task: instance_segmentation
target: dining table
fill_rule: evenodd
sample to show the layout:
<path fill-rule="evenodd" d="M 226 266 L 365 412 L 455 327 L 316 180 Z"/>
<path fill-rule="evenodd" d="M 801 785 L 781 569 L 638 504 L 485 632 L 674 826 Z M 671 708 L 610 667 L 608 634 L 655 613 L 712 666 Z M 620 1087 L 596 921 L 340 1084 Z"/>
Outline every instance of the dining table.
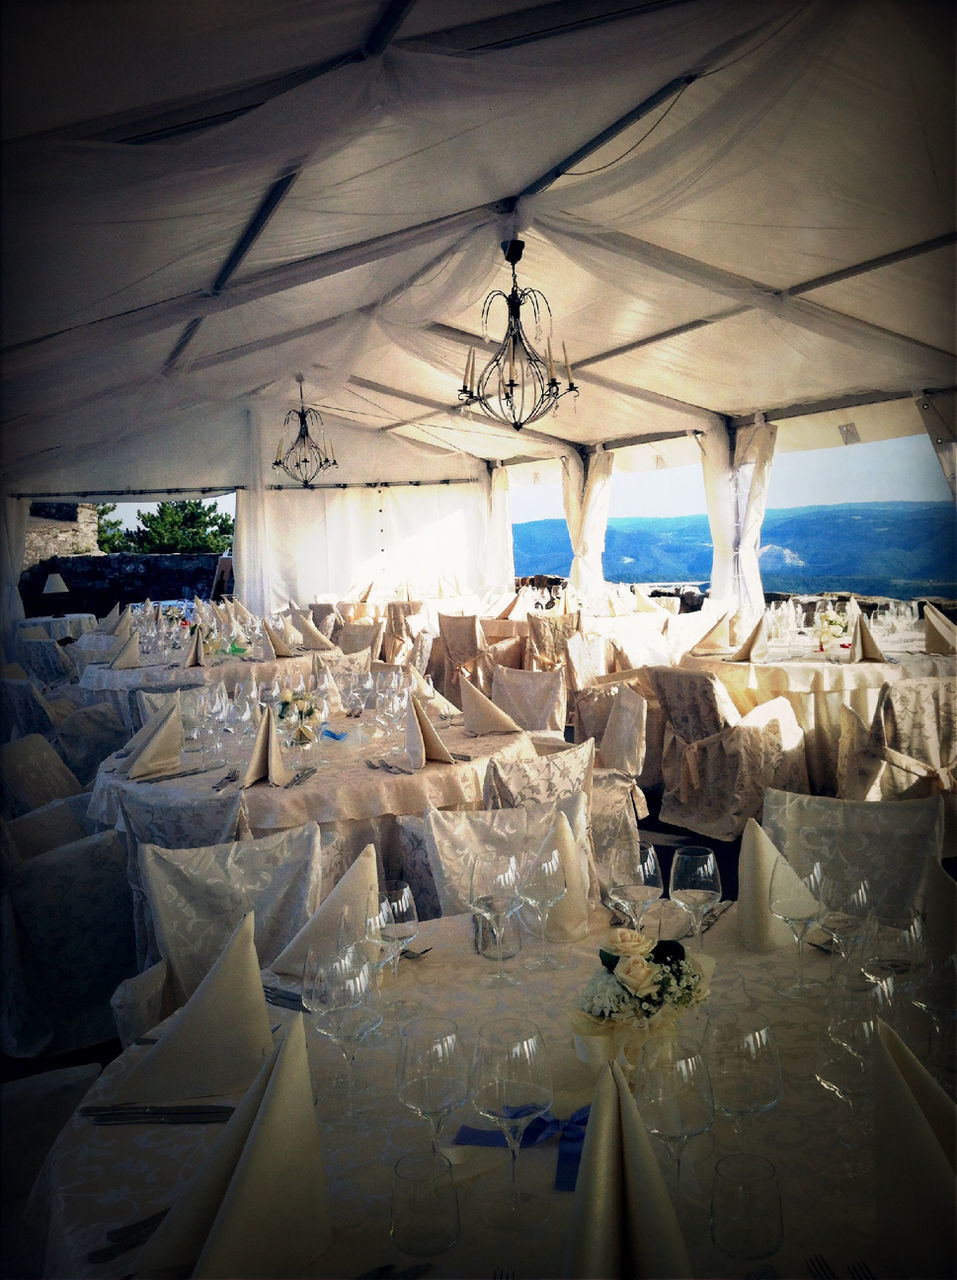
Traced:
<path fill-rule="evenodd" d="M 105 658 L 88 660 L 79 678 L 79 687 L 96 696 L 94 700 L 111 702 L 122 716 L 132 735 L 142 724 L 135 697 L 137 690 L 168 692 L 223 682 L 230 696 L 238 682 L 248 683 L 252 677 L 259 686 L 270 686 L 275 681 L 295 687 L 301 677 L 308 680 L 313 670 L 313 653 L 304 650 L 287 657 L 260 658 L 250 653 L 223 652 L 206 655 L 203 665 L 183 666 L 186 650 L 142 654 L 137 667 L 114 669 Z M 111 650 L 117 642 L 110 636 Z"/>
<path fill-rule="evenodd" d="M 71 613 L 58 615 L 47 615 L 20 619 L 15 626 L 18 639 L 21 632 L 40 627 L 53 640 L 71 639 L 75 640 L 82 636 L 95 630 L 98 624 L 96 616 L 91 613 Z"/>
<path fill-rule="evenodd" d="M 686 1148 L 680 1190 L 671 1192 L 696 1276 L 721 1277 L 848 1275 L 898 1275 L 885 1267 L 881 1232 L 876 1221 L 872 1146 L 859 1112 L 852 1127 L 847 1106 L 814 1077 L 827 1014 L 831 956 L 813 949 L 806 959 L 806 975 L 826 985 L 816 999 L 787 999 L 778 989 L 793 978 L 797 958 L 791 946 L 767 954 L 746 951 L 739 940 L 734 903 L 704 935 L 704 950 L 715 962 L 708 1000 L 684 1014 L 678 1029 L 699 1039 L 707 1013 L 718 1011 L 760 1012 L 769 1019 L 780 1052 L 783 1081 L 778 1104 L 755 1119 L 742 1145 L 722 1116 Z M 461 1217 L 460 1237 L 447 1252 L 423 1260 L 430 1277 L 535 1277 L 564 1276 L 574 1195 L 555 1186 L 564 1124 L 590 1100 L 599 1068 L 577 1056 L 570 1014 L 598 964 L 598 946 L 608 927 L 608 911 L 595 905 L 588 935 L 573 943 L 549 945 L 563 967 L 533 971 L 524 967 L 525 949 L 503 963 L 519 982 L 510 988 L 482 985 L 499 963 L 476 950 L 474 917 L 461 914 L 423 922 L 399 964 L 395 991 L 409 1011 L 451 1018 L 469 1051 L 483 1025 L 509 1015 L 536 1024 L 544 1036 L 552 1076 L 554 1135 L 521 1151 L 517 1168 L 523 1192 L 537 1196 L 547 1216 L 541 1224 L 508 1234 L 485 1225 L 485 1210 L 507 1194 L 508 1158 L 505 1149 L 456 1142 L 461 1126 L 481 1124 L 467 1099 L 449 1116 L 440 1135 L 441 1150 L 452 1161 Z M 346 1115 L 332 1083 L 343 1063 L 338 1050 L 305 1017 L 310 1069 L 333 1234 L 329 1246 L 298 1275 L 318 1277 L 355 1277 L 404 1271 L 415 1259 L 397 1249 L 389 1233 L 391 1168 L 404 1153 L 428 1150 L 428 1125 L 398 1102 L 395 1079 L 398 1023 L 389 1019 L 389 985 L 382 990 L 383 1023 L 360 1047 L 354 1063 L 352 1111 Z M 216 1125 L 96 1127 L 77 1112 L 59 1136 L 34 1186 L 27 1215 L 46 1235 L 46 1277 L 116 1277 L 136 1274 L 137 1254 L 132 1250 L 107 1263 L 91 1263 L 87 1255 L 106 1244 L 106 1231 L 159 1212 L 184 1190 L 219 1136 Z M 773 1257 L 760 1263 L 727 1256 L 712 1242 L 709 1227 L 710 1186 L 716 1160 L 740 1148 L 774 1163 L 783 1206 L 783 1243 Z M 151 1047 L 133 1044 L 98 1077 L 85 1101 L 106 1102 Z M 688 918 L 668 900 L 653 926 L 662 938 L 682 935 Z M 292 1012 L 269 1004 L 274 1033 L 279 1038 Z M 808 1260 L 819 1260 L 832 1271 L 814 1270 Z M 663 1169 L 669 1162 L 653 1140 Z"/>
<path fill-rule="evenodd" d="M 396 739 L 386 740 L 375 727 L 373 713 L 367 709 L 357 718 L 343 714 L 331 717 L 317 743 L 307 749 L 283 747 L 289 780 L 305 774 L 291 786 L 275 786 L 264 778 L 244 788 L 245 812 L 253 837 L 315 821 L 320 825 L 323 853 L 324 896 L 370 842 L 375 844 L 384 876 L 401 875 L 403 848 L 400 820 L 403 815 L 422 816 L 429 805 L 441 809 L 480 809 L 485 773 L 492 758 L 502 762 L 536 758 L 535 746 L 526 731 L 472 736 L 459 715 L 437 729 L 454 760 L 450 763 L 430 761 L 416 771 L 397 764 L 381 767 Z M 118 753 L 102 761 L 90 792 L 89 819 L 109 827 L 122 823 L 121 800 L 126 795 L 147 793 L 171 815 L 172 826 L 191 833 L 193 846 L 214 842 L 204 837 L 204 817 L 214 786 L 219 793 L 239 790 L 255 739 L 249 725 L 247 730 L 221 733 L 222 757 L 212 764 L 197 741 L 188 741 L 171 778 L 132 780 L 117 769 L 122 757 Z"/>
<path fill-rule="evenodd" d="M 734 661 L 729 653 L 686 653 L 679 665 L 681 669 L 712 672 L 724 686 L 741 715 L 774 698 L 783 695 L 793 708 L 804 737 L 809 781 L 813 794 L 836 795 L 838 791 L 838 753 L 840 738 L 840 708 L 845 705 L 855 710 L 867 726 L 872 723 L 883 686 L 902 680 L 957 677 L 957 655 L 935 654 L 885 645 L 885 661 L 851 661 L 839 644 L 823 652 L 803 636 L 790 643 L 772 645 L 766 658 L 759 661 Z"/>

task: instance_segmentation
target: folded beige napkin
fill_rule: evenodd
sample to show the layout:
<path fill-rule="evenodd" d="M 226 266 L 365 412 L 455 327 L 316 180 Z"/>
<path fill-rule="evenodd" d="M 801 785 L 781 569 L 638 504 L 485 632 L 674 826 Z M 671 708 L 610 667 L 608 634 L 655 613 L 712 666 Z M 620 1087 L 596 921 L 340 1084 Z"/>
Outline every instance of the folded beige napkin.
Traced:
<path fill-rule="evenodd" d="M 267 625 L 264 620 L 260 638 L 261 660 L 265 662 L 274 661 L 277 655 L 275 649 L 267 632 Z"/>
<path fill-rule="evenodd" d="M 274 708 L 270 705 L 261 719 L 246 770 L 240 785 L 244 789 L 264 778 L 272 785 L 279 787 L 285 786 L 292 777 L 282 759 Z"/>
<path fill-rule="evenodd" d="M 97 628 L 97 632 L 105 634 L 112 634 L 120 616 L 120 609 L 117 601 L 106 616 L 98 621 Z"/>
<path fill-rule="evenodd" d="M 738 650 L 733 654 L 729 660 L 735 662 L 760 662 L 766 660 L 768 655 L 770 634 L 769 629 L 769 616 L 766 610 L 762 615 Z"/>
<path fill-rule="evenodd" d="M 934 1277 L 953 1275 L 956 1230 L 954 1189 L 957 1107 L 891 1028 L 880 1022 L 875 1051 L 875 1102 L 876 1194 L 877 1218 L 887 1261 L 898 1265 L 880 1274 Z"/>
<path fill-rule="evenodd" d="M 602 1068 L 594 1091 L 574 1197 L 566 1273 L 569 1277 L 688 1277 L 693 1274 L 687 1250 L 652 1145 L 626 1081 L 618 1065 L 611 1062 Z"/>
<path fill-rule="evenodd" d="M 328 1247 L 332 1230 L 326 1194 L 320 1135 L 314 1115 L 302 1015 L 294 1017 L 280 1046 L 268 1059 L 202 1165 L 138 1257 L 137 1276 L 250 1277 L 299 1275 Z"/>
<path fill-rule="evenodd" d="M 413 692 L 423 706 L 434 715 L 444 715 L 450 718 L 461 714 L 460 709 L 435 689 L 431 688 L 419 671 L 410 664 L 405 668 L 412 677 L 414 687 Z"/>
<path fill-rule="evenodd" d="M 462 706 L 466 731 L 474 736 L 496 733 L 520 732 L 520 726 L 505 712 L 499 708 L 463 676 L 460 679 Z"/>
<path fill-rule="evenodd" d="M 136 1061 L 114 1095 L 117 1102 L 168 1103 L 235 1092 L 246 1088 L 272 1049 L 270 1024 L 254 942 L 254 914 L 249 912 L 236 928 L 217 961 L 155 1045 Z"/>
<path fill-rule="evenodd" d="M 139 668 L 141 664 L 139 654 L 139 638 L 138 633 L 133 633 L 119 643 L 119 647 L 110 661 L 109 665 L 110 669 L 121 670 Z"/>
<path fill-rule="evenodd" d="M 411 767 L 417 770 L 423 768 L 428 760 L 453 764 L 453 758 L 432 724 L 424 708 L 413 693 L 409 699 L 407 714 L 406 739 L 406 750 Z"/>
<path fill-rule="evenodd" d="M 179 698 L 175 695 L 170 703 L 154 715 L 143 729 L 149 728 L 150 732 L 132 748 L 118 766 L 117 773 L 125 773 L 132 781 L 177 770 L 184 745 L 184 731 Z"/>
<path fill-rule="evenodd" d="M 929 602 L 925 602 L 924 607 L 925 648 L 926 653 L 951 654 L 957 652 L 957 624 L 952 621 L 941 611 Z"/>
<path fill-rule="evenodd" d="M 281 621 L 283 638 L 286 644 L 295 652 L 302 643 L 301 636 L 298 630 L 293 624 L 292 620 L 287 616 L 283 616 Z"/>
<path fill-rule="evenodd" d="M 296 613 L 296 626 L 301 634 L 304 647 L 308 650 L 325 651 L 331 650 L 335 651 L 337 647 L 317 628 L 312 620 L 304 614 Z"/>
<path fill-rule="evenodd" d="M 768 905 L 771 874 L 780 853 L 758 823 L 752 817 L 747 823 L 742 836 L 738 866 L 738 896 L 736 910 L 736 922 L 738 934 L 744 946 L 750 951 L 763 952 L 793 944 L 793 935 L 784 921 L 772 915 Z"/>
<path fill-rule="evenodd" d="M 241 623 L 245 626 L 252 624 L 255 620 L 253 616 L 247 608 L 238 600 L 233 600 L 232 605 L 234 614 Z"/>
<path fill-rule="evenodd" d="M 276 657 L 294 657 L 294 650 L 287 642 L 283 635 L 280 635 L 267 621 L 263 620 L 263 629 L 264 643 L 267 638 Z"/>
<path fill-rule="evenodd" d="M 311 946 L 326 945 L 331 950 L 335 945 L 340 918 L 345 907 L 349 907 L 352 919 L 357 922 L 366 919 L 371 893 L 379 887 L 375 846 L 370 843 L 362 851 L 354 863 L 334 887 L 315 912 L 269 967 L 275 973 L 302 978 L 306 957 Z"/>
<path fill-rule="evenodd" d="M 724 613 L 694 646 L 691 651 L 694 654 L 713 652 L 720 652 L 732 648 L 730 629 L 730 613 Z"/>
<path fill-rule="evenodd" d="M 183 668 L 204 667 L 205 665 L 202 626 L 198 623 L 194 630 L 189 646 L 182 663 Z"/>
<path fill-rule="evenodd" d="M 855 662 L 868 661 L 885 662 L 886 658 L 875 641 L 869 625 L 863 613 L 859 611 L 853 626 L 850 644 L 850 661 Z"/>
<path fill-rule="evenodd" d="M 587 852 L 579 849 L 567 817 L 561 810 L 556 809 L 555 821 L 547 839 L 557 847 L 566 882 L 566 893 L 551 909 L 548 916 L 547 936 L 550 941 L 570 942 L 584 937 L 589 928 Z"/>

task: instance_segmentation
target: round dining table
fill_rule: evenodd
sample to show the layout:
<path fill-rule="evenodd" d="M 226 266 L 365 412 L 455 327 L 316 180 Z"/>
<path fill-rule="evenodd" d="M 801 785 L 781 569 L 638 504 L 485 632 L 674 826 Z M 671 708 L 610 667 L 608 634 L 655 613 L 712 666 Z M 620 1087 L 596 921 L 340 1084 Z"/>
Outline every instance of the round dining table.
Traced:
<path fill-rule="evenodd" d="M 696 1276 L 806 1276 L 809 1258 L 820 1255 L 837 1276 L 854 1266 L 871 1268 L 859 1274 L 886 1275 L 876 1218 L 871 1147 L 859 1123 L 852 1128 L 846 1105 L 816 1081 L 817 1045 L 826 1017 L 825 999 L 787 1000 L 777 989 L 793 977 L 796 959 L 790 946 L 766 955 L 745 951 L 738 938 L 734 904 L 704 936 L 704 950 L 716 960 L 709 998 L 678 1025 L 699 1037 L 707 1011 L 756 1011 L 769 1018 L 782 1057 L 783 1083 L 778 1104 L 753 1121 L 744 1149 L 774 1162 L 783 1206 L 784 1242 L 759 1272 L 753 1262 L 727 1257 L 711 1241 L 708 1222 L 710 1187 L 716 1159 L 739 1148 L 729 1123 L 720 1117 L 688 1146 L 676 1208 Z M 134 1249 L 108 1263 L 91 1264 L 87 1255 L 105 1244 L 107 1231 L 160 1211 L 184 1191 L 219 1135 L 216 1125 L 99 1127 L 75 1113 L 53 1148 L 34 1187 L 27 1214 L 45 1232 L 47 1277 L 118 1277 L 137 1273 Z M 389 1234 L 391 1169 L 401 1155 L 428 1147 L 428 1126 L 398 1101 L 395 1082 L 396 1038 L 389 1020 L 358 1050 L 354 1071 L 354 1115 L 345 1117 L 331 1082 L 342 1063 L 337 1050 L 311 1026 L 306 1016 L 307 1042 L 333 1234 L 329 1247 L 298 1274 L 317 1277 L 359 1277 L 371 1272 L 404 1271 L 415 1259 L 397 1249 Z M 520 984 L 503 988 L 482 985 L 495 963 L 476 951 L 472 916 L 454 916 L 423 922 L 410 946 L 419 956 L 399 961 L 397 993 L 416 1010 L 453 1019 L 469 1052 L 482 1025 L 508 1014 L 536 1023 L 545 1039 L 553 1080 L 552 1116 L 562 1123 L 590 1101 L 599 1068 L 578 1059 L 569 1014 L 598 964 L 598 943 L 609 922 L 606 909 L 595 906 L 589 935 L 574 943 L 549 946 L 565 967 L 533 971 L 522 966 L 528 947 L 504 963 Z M 461 1125 L 482 1124 L 467 1100 L 450 1115 L 441 1134 L 442 1149 L 453 1162 L 461 1216 L 460 1238 L 447 1252 L 425 1260 L 433 1277 L 554 1277 L 564 1275 L 575 1195 L 554 1188 L 562 1139 L 558 1134 L 520 1152 L 519 1177 L 523 1189 L 541 1198 L 548 1217 L 540 1224 L 510 1235 L 485 1225 L 485 1207 L 507 1195 L 507 1155 L 503 1149 L 455 1143 Z M 150 1045 L 133 1045 L 104 1070 L 86 1100 L 106 1102 Z M 664 937 L 682 933 L 686 919 L 670 902 L 656 926 Z M 828 982 L 830 957 L 816 950 L 807 955 L 807 976 Z M 275 1036 L 292 1013 L 269 1005 Z"/>

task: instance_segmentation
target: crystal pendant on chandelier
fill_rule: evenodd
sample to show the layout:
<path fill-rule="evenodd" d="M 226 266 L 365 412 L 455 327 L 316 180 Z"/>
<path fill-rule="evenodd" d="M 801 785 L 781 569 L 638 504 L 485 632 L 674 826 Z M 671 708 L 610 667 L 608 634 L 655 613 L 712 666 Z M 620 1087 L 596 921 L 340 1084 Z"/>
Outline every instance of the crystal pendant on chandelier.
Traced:
<path fill-rule="evenodd" d="M 289 449 L 284 451 L 284 437 L 281 437 L 273 467 L 280 469 L 304 488 L 310 488 L 314 479 L 323 471 L 337 466 L 333 447 L 327 443 L 320 414 L 316 409 L 304 405 L 302 386 L 304 379 L 300 373 L 296 379 L 299 384 L 300 396 L 300 408 L 289 410 L 284 421 L 285 426 L 295 419 L 299 426 L 298 434 Z M 309 432 L 310 424 L 317 432 L 318 440 L 312 437 Z"/>
<path fill-rule="evenodd" d="M 482 314 L 484 335 L 492 306 L 497 299 L 503 299 L 507 309 L 507 325 L 505 335 L 491 359 L 475 381 L 475 348 L 470 348 L 459 398 L 466 407 L 476 404 L 491 418 L 518 430 L 555 410 L 560 398 L 569 393 L 579 394 L 563 343 L 563 352 L 568 387 L 562 390 L 556 376 L 550 337 L 546 339 L 546 357 L 542 357 L 527 338 L 521 320 L 521 308 L 528 303 L 536 325 L 536 336 L 540 337 L 542 312 L 546 313 L 550 323 L 551 311 L 547 300 L 539 290 L 518 287 L 515 265 L 522 257 L 524 242 L 520 240 L 502 241 L 502 249 L 512 272 L 512 287 L 509 295 L 497 289 L 486 296 Z"/>

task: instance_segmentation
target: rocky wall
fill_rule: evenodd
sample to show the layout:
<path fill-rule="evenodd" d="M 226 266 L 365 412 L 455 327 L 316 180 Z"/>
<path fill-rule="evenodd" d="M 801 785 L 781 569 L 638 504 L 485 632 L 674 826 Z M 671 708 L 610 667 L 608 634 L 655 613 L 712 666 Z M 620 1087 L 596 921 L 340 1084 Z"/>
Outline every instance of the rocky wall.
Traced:
<path fill-rule="evenodd" d="M 49 613 L 90 612 L 102 618 L 117 602 L 122 606 L 149 598 L 155 601 L 198 597 L 210 599 L 219 558 L 218 554 L 145 554 L 123 553 L 106 554 L 99 552 L 91 555 L 57 555 L 47 558 L 23 572 L 19 584 L 26 616 L 42 616 Z M 70 589 L 66 600 L 54 600 L 42 594 L 47 575 L 59 572 Z"/>

